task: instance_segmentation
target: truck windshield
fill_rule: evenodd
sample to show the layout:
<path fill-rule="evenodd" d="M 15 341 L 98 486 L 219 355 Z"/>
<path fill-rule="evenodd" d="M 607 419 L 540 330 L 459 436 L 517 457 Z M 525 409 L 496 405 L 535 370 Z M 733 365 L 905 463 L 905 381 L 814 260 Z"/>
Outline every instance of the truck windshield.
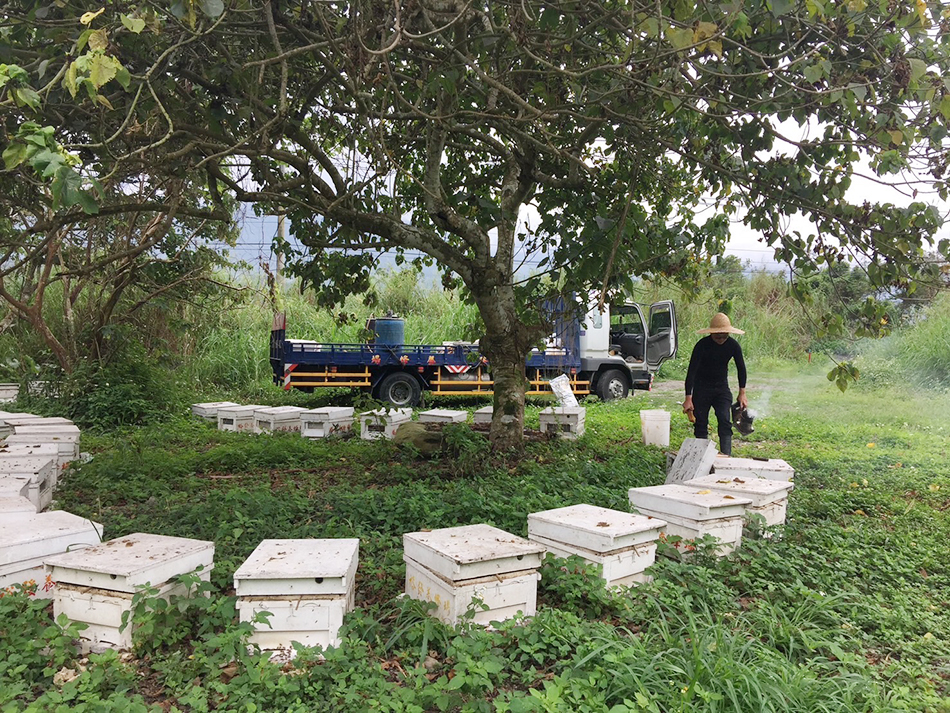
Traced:
<path fill-rule="evenodd" d="M 639 310 L 635 306 L 621 305 L 612 309 L 611 318 L 611 331 L 627 334 L 643 334 L 643 327 Z"/>

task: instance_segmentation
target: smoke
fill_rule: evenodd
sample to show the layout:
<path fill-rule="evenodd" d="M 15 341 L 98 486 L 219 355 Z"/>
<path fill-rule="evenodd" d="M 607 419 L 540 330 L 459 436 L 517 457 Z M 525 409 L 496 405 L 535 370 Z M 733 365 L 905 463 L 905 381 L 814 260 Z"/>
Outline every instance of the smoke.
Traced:
<path fill-rule="evenodd" d="M 748 412 L 755 418 L 763 418 L 768 416 L 772 392 L 772 388 L 767 388 L 765 391 L 750 400 Z"/>

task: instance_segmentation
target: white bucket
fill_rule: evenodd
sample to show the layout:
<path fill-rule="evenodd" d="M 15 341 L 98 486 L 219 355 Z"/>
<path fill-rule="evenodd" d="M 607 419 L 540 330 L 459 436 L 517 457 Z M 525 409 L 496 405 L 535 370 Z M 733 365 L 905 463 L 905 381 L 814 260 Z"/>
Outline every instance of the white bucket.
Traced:
<path fill-rule="evenodd" d="M 643 440 L 645 445 L 653 445 L 663 447 L 668 447 L 670 436 L 670 412 L 660 409 L 640 410 L 641 423 Z"/>

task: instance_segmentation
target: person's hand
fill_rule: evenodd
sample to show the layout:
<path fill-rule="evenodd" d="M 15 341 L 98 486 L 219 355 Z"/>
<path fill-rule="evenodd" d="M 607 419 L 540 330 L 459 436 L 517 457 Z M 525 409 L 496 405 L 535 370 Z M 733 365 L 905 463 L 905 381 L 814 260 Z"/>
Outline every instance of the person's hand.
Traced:
<path fill-rule="evenodd" d="M 686 396 L 683 405 L 682 409 L 684 414 L 694 410 L 693 402 L 691 396 Z"/>
<path fill-rule="evenodd" d="M 740 405 L 743 409 L 748 409 L 748 400 L 744 389 L 740 389 L 738 395 L 737 400 Z"/>

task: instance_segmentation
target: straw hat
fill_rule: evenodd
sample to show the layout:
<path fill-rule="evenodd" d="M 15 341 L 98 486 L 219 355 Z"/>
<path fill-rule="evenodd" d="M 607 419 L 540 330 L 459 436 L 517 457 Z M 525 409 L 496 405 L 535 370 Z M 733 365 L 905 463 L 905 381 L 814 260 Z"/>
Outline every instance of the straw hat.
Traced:
<path fill-rule="evenodd" d="M 702 334 L 715 334 L 719 333 L 738 334 L 744 334 L 744 331 L 732 326 L 729 317 L 725 314 L 720 312 L 713 317 L 708 328 L 698 330 L 697 333 Z"/>

